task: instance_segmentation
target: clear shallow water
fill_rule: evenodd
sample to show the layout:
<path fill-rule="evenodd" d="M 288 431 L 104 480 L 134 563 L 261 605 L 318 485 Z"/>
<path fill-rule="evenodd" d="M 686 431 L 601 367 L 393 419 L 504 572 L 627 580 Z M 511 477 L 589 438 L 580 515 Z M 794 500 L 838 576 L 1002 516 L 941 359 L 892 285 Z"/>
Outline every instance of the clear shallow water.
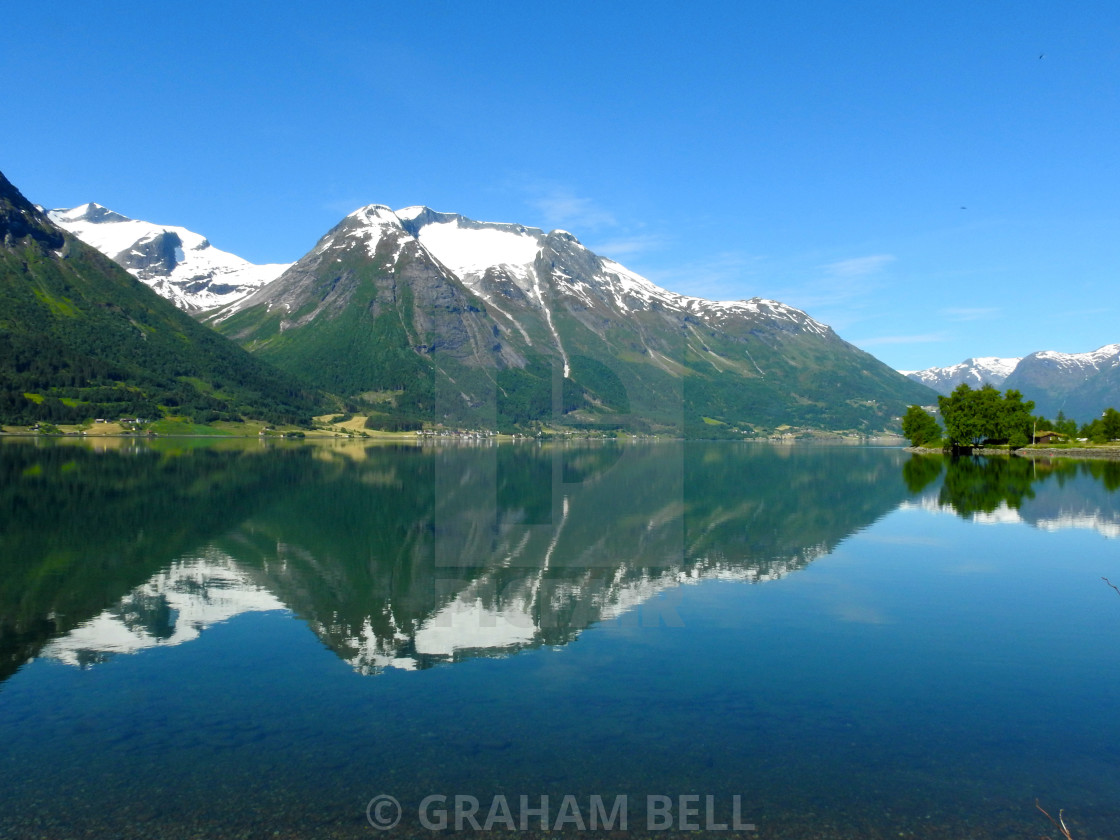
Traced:
<path fill-rule="evenodd" d="M 494 798 L 549 797 L 554 821 L 563 795 L 576 796 L 586 820 L 590 796 L 629 797 L 629 833 L 645 837 L 646 795 L 693 795 L 714 797 L 720 821 L 728 823 L 734 795 L 758 837 L 1031 837 L 1055 833 L 1033 804 L 1064 809 L 1076 838 L 1120 836 L 1120 670 L 1113 655 L 1120 625 L 1120 596 L 1100 578 L 1120 579 L 1120 477 L 1112 464 L 1050 466 L 918 459 L 887 449 L 684 445 L 424 450 L 346 447 L 91 450 L 21 443 L 2 446 L 0 626 L 5 679 L 0 692 L 0 837 L 373 837 L 365 806 L 378 793 L 400 800 L 405 817 L 392 836 L 433 834 L 416 821 L 424 796 L 475 796 L 485 811 Z"/>

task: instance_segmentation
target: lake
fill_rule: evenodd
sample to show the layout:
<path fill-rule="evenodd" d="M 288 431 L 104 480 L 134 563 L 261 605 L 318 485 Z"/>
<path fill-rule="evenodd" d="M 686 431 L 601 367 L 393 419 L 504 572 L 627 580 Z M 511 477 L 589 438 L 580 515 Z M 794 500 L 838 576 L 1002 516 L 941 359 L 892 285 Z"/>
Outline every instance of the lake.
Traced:
<path fill-rule="evenodd" d="M 868 446 L 671 443 L 392 445 L 109 440 L 99 444 L 12 438 L 0 444 L 0 831 L 4 838 L 374 838 L 451 834 L 794 838 L 1033 838 L 1060 835 L 1034 804 L 1063 815 L 1076 840 L 1120 836 L 1120 589 L 1120 462 L 942 458 Z"/>

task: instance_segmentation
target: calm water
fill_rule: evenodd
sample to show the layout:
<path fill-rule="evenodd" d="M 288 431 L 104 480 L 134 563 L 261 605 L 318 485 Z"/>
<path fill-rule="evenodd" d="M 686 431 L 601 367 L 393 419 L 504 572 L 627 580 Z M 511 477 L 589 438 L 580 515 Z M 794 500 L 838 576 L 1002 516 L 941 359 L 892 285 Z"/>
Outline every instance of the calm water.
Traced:
<path fill-rule="evenodd" d="M 1120 463 L 949 460 L 865 447 L 774 447 L 728 444 L 441 447 L 139 445 L 116 441 L 106 451 L 26 440 L 0 444 L 0 837 L 209 837 L 292 838 L 429 836 L 442 796 L 453 835 L 456 797 L 504 837 L 523 820 L 538 835 L 542 818 L 568 835 L 589 823 L 594 800 L 627 804 L 626 836 L 696 834 L 766 838 L 1057 837 L 1033 802 L 1064 813 L 1075 838 L 1120 837 L 1120 595 L 1102 577 L 1120 585 Z M 367 823 L 367 803 L 381 794 L 401 803 L 402 822 L 386 835 Z M 672 796 L 671 832 L 647 822 L 647 796 Z"/>

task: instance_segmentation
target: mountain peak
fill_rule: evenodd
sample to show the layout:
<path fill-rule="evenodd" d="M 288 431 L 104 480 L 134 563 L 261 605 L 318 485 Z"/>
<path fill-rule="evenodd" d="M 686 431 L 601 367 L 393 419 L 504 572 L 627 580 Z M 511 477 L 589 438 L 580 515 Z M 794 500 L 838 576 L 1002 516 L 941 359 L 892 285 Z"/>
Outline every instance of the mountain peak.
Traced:
<path fill-rule="evenodd" d="M 386 226 L 401 227 L 401 221 L 395 213 L 387 206 L 379 204 L 369 204 L 354 211 L 347 216 L 348 219 L 354 219 L 364 224 L 378 226 Z"/>
<path fill-rule="evenodd" d="M 160 225 L 132 218 L 91 202 L 76 207 L 51 210 L 47 215 L 50 220 L 115 261 L 139 280 L 183 310 L 204 310 L 236 300 L 278 276 L 287 268 L 286 264 L 254 265 L 236 255 L 214 248 L 206 237 L 182 227 Z"/>
<path fill-rule="evenodd" d="M 990 385 L 999 388 L 1015 369 L 1021 358 L 987 357 L 972 357 L 958 364 L 946 367 L 932 367 L 921 371 L 904 372 L 905 375 L 932 388 L 939 393 L 947 395 L 962 383 L 974 388 Z"/>
<path fill-rule="evenodd" d="M 90 202 L 70 209 L 58 209 L 49 211 L 49 215 L 59 223 L 74 223 L 81 222 L 100 223 L 133 221 L 130 218 L 98 204 Z"/>
<path fill-rule="evenodd" d="M 0 172 L 0 244 L 10 248 L 19 240 L 29 238 L 52 250 L 58 250 L 64 245 L 65 239 L 61 231 L 56 227 L 8 181 L 4 175 Z"/>

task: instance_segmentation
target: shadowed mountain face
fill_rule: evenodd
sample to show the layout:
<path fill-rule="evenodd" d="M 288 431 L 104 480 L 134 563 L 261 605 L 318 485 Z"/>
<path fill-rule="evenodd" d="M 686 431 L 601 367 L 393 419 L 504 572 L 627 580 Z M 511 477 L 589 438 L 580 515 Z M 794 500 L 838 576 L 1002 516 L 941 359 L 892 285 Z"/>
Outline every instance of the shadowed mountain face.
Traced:
<path fill-rule="evenodd" d="M 858 448 L 781 449 L 708 444 L 655 446 L 422 448 L 339 448 L 152 450 L 95 453 L 79 446 L 3 446 L 4 488 L 0 641 L 7 674 L 39 651 L 72 664 L 93 664 L 111 655 L 189 641 L 210 625 L 247 610 L 288 608 L 297 614 L 342 658 L 364 674 L 388 667 L 415 669 L 476 656 L 502 656 L 531 646 L 566 644 L 592 623 L 619 617 L 641 624 L 673 624 L 677 587 L 713 578 L 761 582 L 793 573 L 832 550 L 838 541 L 888 512 L 907 498 L 899 451 Z"/>

